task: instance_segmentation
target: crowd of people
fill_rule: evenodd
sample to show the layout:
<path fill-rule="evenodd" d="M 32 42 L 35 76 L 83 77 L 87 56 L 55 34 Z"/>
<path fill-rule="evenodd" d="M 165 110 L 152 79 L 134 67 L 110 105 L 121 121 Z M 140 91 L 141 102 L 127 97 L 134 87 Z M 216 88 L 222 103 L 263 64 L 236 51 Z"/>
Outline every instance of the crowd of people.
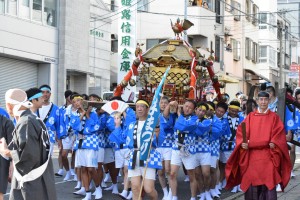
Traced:
<path fill-rule="evenodd" d="M 128 107 L 124 112 L 115 112 L 110 114 L 99 108 L 91 107 L 83 108 L 83 100 L 102 102 L 101 98 L 96 94 L 84 95 L 68 90 L 65 93 L 65 104 L 59 107 L 50 101 L 51 89 L 47 84 L 37 88 L 31 88 L 26 91 L 15 89 L 9 90 L 5 95 L 7 112 L 15 119 L 13 124 L 5 110 L 0 110 L 0 176 L 5 178 L 0 180 L 0 200 L 7 189 L 8 172 L 14 170 L 10 199 L 56 199 L 54 181 L 54 176 L 64 176 L 63 181 L 77 181 L 73 194 L 83 196 L 83 200 L 99 199 L 103 198 L 102 189 L 109 190 L 123 199 L 138 200 L 141 195 L 154 200 L 158 199 L 155 183 L 157 177 L 163 192 L 163 200 L 178 200 L 177 176 L 182 166 L 190 185 L 190 199 L 211 200 L 220 196 L 222 189 L 226 187 L 232 192 L 245 191 L 245 199 L 277 199 L 276 192 L 284 189 L 293 173 L 291 169 L 295 161 L 295 145 L 285 143 L 293 138 L 297 139 L 299 109 L 292 105 L 292 109 L 287 108 L 286 119 L 283 123 L 275 112 L 278 105 L 274 87 L 269 85 L 265 91 L 259 91 L 256 99 L 247 99 L 246 95 L 240 92 L 230 101 L 229 94 L 226 102 L 219 102 L 210 97 L 207 101 L 197 102 L 188 98 L 182 106 L 165 96 L 161 96 L 159 121 L 155 128 L 148 160 L 140 161 L 141 133 L 151 105 L 145 99 L 138 99 L 135 104 L 135 108 Z M 59 148 L 59 169 L 54 175 L 51 157 L 55 142 Z M 123 190 L 119 193 L 117 180 L 119 174 L 123 175 Z M 295 99 L 300 102 L 300 90 L 296 90 Z M 118 100 L 123 101 L 121 97 L 113 97 L 111 101 Z M 109 178 L 112 183 L 108 188 L 106 183 Z M 68 154 L 72 155 L 70 164 Z M 242 121 L 246 128 L 241 128 Z M 293 91 L 288 90 L 292 95 Z"/>

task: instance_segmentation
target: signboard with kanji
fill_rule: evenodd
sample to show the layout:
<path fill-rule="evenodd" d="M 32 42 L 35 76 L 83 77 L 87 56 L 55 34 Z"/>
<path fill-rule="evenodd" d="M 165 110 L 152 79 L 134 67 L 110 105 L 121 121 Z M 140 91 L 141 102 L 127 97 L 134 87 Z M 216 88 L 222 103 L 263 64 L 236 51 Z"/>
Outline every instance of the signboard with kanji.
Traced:
<path fill-rule="evenodd" d="M 136 26 L 137 4 L 137 0 L 119 0 L 120 9 L 118 19 L 118 84 L 122 81 L 124 77 L 131 68 L 132 63 L 135 58 L 136 38 Z M 128 86 L 124 91 L 122 97 L 126 102 L 130 94 L 136 90 L 135 85 L 134 87 Z"/>

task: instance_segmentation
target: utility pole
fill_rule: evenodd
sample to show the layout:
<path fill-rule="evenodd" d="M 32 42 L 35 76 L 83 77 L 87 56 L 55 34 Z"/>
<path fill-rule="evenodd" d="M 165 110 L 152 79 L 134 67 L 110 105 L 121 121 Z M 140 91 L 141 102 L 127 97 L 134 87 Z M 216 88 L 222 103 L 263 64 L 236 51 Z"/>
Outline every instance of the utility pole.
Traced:
<path fill-rule="evenodd" d="M 283 41 L 282 42 L 283 38 L 282 36 L 284 35 L 282 33 L 283 29 L 283 25 L 281 21 L 279 23 L 278 29 L 280 30 L 278 31 L 280 43 L 279 52 L 279 59 L 278 57 L 279 61 L 279 88 L 283 88 L 284 87 L 283 82 L 283 61 L 282 57 Z"/>
<path fill-rule="evenodd" d="M 187 10 L 188 2 L 187 1 L 189 0 L 184 0 L 184 19 L 187 19 Z M 187 41 L 187 32 L 185 29 L 184 34 L 184 40 Z"/>

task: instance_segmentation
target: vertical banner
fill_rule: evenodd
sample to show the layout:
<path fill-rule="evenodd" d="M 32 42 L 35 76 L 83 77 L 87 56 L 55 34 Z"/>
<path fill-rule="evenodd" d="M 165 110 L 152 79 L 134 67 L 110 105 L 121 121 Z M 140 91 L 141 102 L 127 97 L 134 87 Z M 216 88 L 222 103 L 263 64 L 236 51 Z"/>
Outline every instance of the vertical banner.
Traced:
<path fill-rule="evenodd" d="M 137 5 L 137 0 L 119 0 L 120 10 L 118 16 L 118 80 L 117 80 L 119 84 L 122 81 L 124 77 L 131 68 L 131 66 L 135 58 L 136 38 L 136 27 Z M 128 85 L 123 91 L 122 98 L 127 102 L 131 93 L 136 91 L 136 86 L 133 87 Z M 134 78 L 136 77 L 131 77 Z"/>
<path fill-rule="evenodd" d="M 157 124 L 160 112 L 159 102 L 162 95 L 161 91 L 169 71 L 171 67 L 171 64 L 166 70 L 155 92 L 146 121 L 142 129 L 141 135 L 140 148 L 140 160 L 147 160 L 148 156 L 148 153 L 150 149 L 151 143 L 152 134 L 153 134 L 156 124 Z"/>

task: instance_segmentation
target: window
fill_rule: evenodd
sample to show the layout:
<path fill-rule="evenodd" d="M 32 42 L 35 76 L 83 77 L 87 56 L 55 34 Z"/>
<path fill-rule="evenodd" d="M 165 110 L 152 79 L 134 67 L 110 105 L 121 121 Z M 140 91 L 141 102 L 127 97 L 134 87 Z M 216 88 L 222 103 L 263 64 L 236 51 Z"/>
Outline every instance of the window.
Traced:
<path fill-rule="evenodd" d="M 216 22 L 220 24 L 221 24 L 223 20 L 222 21 L 221 12 L 221 2 L 219 1 L 214 2 L 216 3 L 215 9 L 216 15 Z"/>
<path fill-rule="evenodd" d="M 252 8 L 252 4 L 253 4 L 251 0 L 246 0 L 245 6 L 246 18 L 248 21 L 251 21 Z"/>
<path fill-rule="evenodd" d="M 137 10 L 140 11 L 148 11 L 148 4 L 149 4 L 148 0 L 139 0 L 137 4 Z"/>
<path fill-rule="evenodd" d="M 232 5 L 233 9 L 232 8 L 232 13 L 234 16 L 234 20 L 236 21 L 240 21 L 241 15 L 240 17 L 241 13 L 240 15 L 241 4 L 240 3 L 236 1 L 232 1 Z"/>
<path fill-rule="evenodd" d="M 51 26 L 57 26 L 57 0 L 45 0 L 44 5 L 44 24 Z"/>
<path fill-rule="evenodd" d="M 257 5 L 255 4 L 253 4 L 253 13 L 252 18 L 253 16 L 252 21 L 252 22 L 254 25 L 258 25 L 258 17 L 259 9 Z"/>
<path fill-rule="evenodd" d="M 30 9 L 29 0 L 22 0 L 20 1 L 19 10 L 19 16 L 23 18 L 30 19 Z"/>
<path fill-rule="evenodd" d="M 215 11 L 214 6 L 215 8 L 214 2 L 216 1 L 212 0 L 206 0 L 206 1 L 208 5 L 208 9 L 212 11 Z"/>
<path fill-rule="evenodd" d="M 231 39 L 231 43 L 233 48 L 232 52 L 233 50 L 233 59 L 237 61 L 241 60 L 240 59 L 240 42 L 234 39 Z"/>
<path fill-rule="evenodd" d="M 221 51 L 220 53 L 221 50 L 221 47 L 220 38 L 221 37 L 217 36 L 215 38 L 215 60 L 216 62 L 220 62 Z"/>
<path fill-rule="evenodd" d="M 0 0 L 0 14 L 4 14 L 5 8 L 5 1 L 4 0 Z"/>
<path fill-rule="evenodd" d="M 269 46 L 269 64 L 274 67 L 276 66 L 276 52 L 273 48 Z"/>
<path fill-rule="evenodd" d="M 267 61 L 267 46 L 259 46 L 259 62 L 262 63 L 266 63 Z"/>
<path fill-rule="evenodd" d="M 267 13 L 259 13 L 259 23 L 262 24 L 266 24 L 267 22 Z"/>
<path fill-rule="evenodd" d="M 111 40 L 111 52 L 116 53 L 118 52 L 118 41 L 116 38 L 115 40 Z"/>
<path fill-rule="evenodd" d="M 114 13 L 115 9 L 115 0 L 111 0 L 111 6 L 110 4 L 111 8 L 111 12 L 112 10 Z"/>
<path fill-rule="evenodd" d="M 42 22 L 42 0 L 33 0 L 33 8 L 32 19 L 35 21 Z"/>
<path fill-rule="evenodd" d="M 245 55 L 246 59 L 251 60 L 252 58 L 252 47 L 253 43 L 252 45 L 253 41 L 249 38 L 246 38 L 245 45 Z"/>
<path fill-rule="evenodd" d="M 252 57 L 252 61 L 255 63 L 257 63 L 258 59 L 258 44 L 254 42 L 253 42 Z"/>
<path fill-rule="evenodd" d="M 17 0 L 7 0 L 7 13 L 11 15 L 15 15 L 16 17 L 17 13 Z"/>
<path fill-rule="evenodd" d="M 146 49 L 148 49 L 166 40 L 164 39 L 147 39 L 146 44 Z"/>
<path fill-rule="evenodd" d="M 289 40 L 289 27 L 287 26 L 285 26 L 285 39 L 288 40 Z"/>

